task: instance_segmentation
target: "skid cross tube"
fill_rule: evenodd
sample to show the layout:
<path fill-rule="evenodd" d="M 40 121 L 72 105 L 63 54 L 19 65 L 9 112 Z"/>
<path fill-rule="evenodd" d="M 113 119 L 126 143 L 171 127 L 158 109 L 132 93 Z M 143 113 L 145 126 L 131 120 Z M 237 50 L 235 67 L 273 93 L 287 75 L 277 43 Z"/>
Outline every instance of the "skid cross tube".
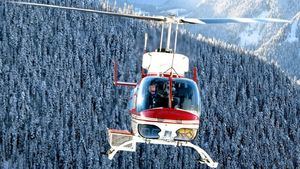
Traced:
<path fill-rule="evenodd" d="M 167 145 L 180 146 L 189 147 L 194 149 L 197 151 L 201 158 L 200 163 L 205 164 L 208 166 L 212 168 L 216 168 L 218 165 L 218 163 L 213 161 L 212 159 L 203 149 L 196 145 L 190 142 L 178 141 L 167 141 L 155 139 L 147 139 L 137 136 L 133 136 L 132 140 L 125 142 L 119 146 L 114 148 L 111 148 L 108 152 L 108 157 L 111 161 L 118 151 L 121 151 L 126 147 L 130 145 L 134 145 L 134 146 L 138 143 L 157 144 Z"/>

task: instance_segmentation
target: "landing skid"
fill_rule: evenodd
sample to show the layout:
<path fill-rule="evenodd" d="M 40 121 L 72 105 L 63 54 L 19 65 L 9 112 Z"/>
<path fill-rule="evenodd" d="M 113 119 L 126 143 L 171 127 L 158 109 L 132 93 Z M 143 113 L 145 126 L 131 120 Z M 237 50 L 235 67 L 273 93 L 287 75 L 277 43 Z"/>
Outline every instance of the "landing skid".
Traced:
<path fill-rule="evenodd" d="M 178 141 L 169 141 L 154 139 L 147 139 L 137 136 L 136 136 L 131 133 L 127 131 L 119 130 L 112 130 L 108 129 L 109 137 L 109 142 L 111 147 L 109 151 L 107 152 L 108 156 L 108 157 L 111 161 L 115 155 L 118 151 L 130 151 L 135 152 L 137 143 L 156 144 L 167 145 L 180 146 L 189 147 L 195 149 L 198 153 L 200 155 L 201 159 L 199 162 L 202 164 L 206 164 L 208 166 L 212 168 L 216 168 L 218 165 L 218 163 L 213 161 L 209 155 L 201 148 L 200 147 L 195 145 L 190 142 Z"/>

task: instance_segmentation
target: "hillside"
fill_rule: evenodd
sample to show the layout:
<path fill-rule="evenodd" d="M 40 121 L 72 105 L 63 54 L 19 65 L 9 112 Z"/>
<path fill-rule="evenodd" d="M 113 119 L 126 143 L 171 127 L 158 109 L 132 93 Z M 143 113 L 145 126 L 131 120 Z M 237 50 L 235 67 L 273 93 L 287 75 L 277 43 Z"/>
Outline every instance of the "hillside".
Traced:
<path fill-rule="evenodd" d="M 286 72 L 289 76 L 294 77 L 295 77 L 296 80 L 300 78 L 300 66 L 299 68 L 300 60 L 300 42 L 299 44 L 300 36 L 300 11 L 293 19 L 291 24 L 288 24 L 283 27 L 275 36 L 261 46 L 256 52 L 259 55 L 264 56 L 264 58 L 272 62 L 274 62 Z"/>
<path fill-rule="evenodd" d="M 299 0 L 267 0 L 269 1 L 261 0 L 188 0 L 156 1 L 150 1 L 146 2 L 138 0 L 117 0 L 117 2 L 121 7 L 124 2 L 131 3 L 136 7 L 151 14 L 167 15 L 171 13 L 186 17 L 194 17 L 198 18 L 202 17 L 206 18 L 219 17 L 268 17 L 290 19 L 294 17 L 300 10 Z M 213 27 L 209 26 L 192 26 L 190 27 L 184 26 L 195 33 L 199 33 L 208 37 L 214 37 L 221 40 L 244 47 L 244 48 L 254 50 L 259 48 L 264 43 L 274 36 L 283 25 L 281 24 L 228 24 L 224 25 L 218 25 Z"/>
<path fill-rule="evenodd" d="M 114 160 L 110 161 L 104 153 L 108 148 L 106 128 L 130 129 L 130 117 L 126 105 L 130 90 L 125 88 L 117 88 L 112 85 L 112 60 L 118 60 L 120 72 L 120 80 L 133 81 L 139 80 L 140 74 L 141 57 L 143 52 L 143 34 L 148 31 L 151 51 L 158 46 L 160 29 L 153 25 L 143 22 L 100 15 L 52 9 L 17 6 L 0 2 L 0 168 L 163 168 L 207 168 L 196 162 L 198 155 L 189 149 L 155 145 L 139 145 L 136 153 L 124 152 L 117 154 Z M 275 66 L 269 64 L 242 50 L 222 43 L 201 38 L 197 39 L 187 33 L 179 34 L 178 52 L 189 56 L 192 66 L 198 66 L 202 101 L 201 130 L 195 142 L 203 148 L 218 162 L 221 168 L 295 168 L 300 166 L 300 102 L 299 88 Z M 90 6 L 80 1 L 73 1 L 72 6 Z"/>

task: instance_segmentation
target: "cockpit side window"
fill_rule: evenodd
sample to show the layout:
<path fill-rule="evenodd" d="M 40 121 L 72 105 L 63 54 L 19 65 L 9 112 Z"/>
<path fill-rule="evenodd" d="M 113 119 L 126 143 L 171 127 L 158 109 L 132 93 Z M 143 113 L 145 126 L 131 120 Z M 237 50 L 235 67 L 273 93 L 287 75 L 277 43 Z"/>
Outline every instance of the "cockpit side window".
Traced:
<path fill-rule="evenodd" d="M 134 90 L 131 90 L 130 94 L 130 98 L 127 106 L 129 110 L 131 110 L 136 108 L 136 88 L 132 89 Z"/>

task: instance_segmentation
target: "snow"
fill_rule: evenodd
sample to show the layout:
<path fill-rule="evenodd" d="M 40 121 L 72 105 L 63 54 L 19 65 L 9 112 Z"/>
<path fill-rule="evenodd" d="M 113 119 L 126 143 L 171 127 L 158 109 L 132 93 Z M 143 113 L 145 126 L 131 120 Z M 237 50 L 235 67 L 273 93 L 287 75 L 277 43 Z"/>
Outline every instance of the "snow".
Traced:
<path fill-rule="evenodd" d="M 208 4 L 207 0 L 200 0 L 196 6 L 197 8 L 201 7 L 201 6 L 206 4 L 207 2 Z"/>
<path fill-rule="evenodd" d="M 300 79 L 296 81 L 296 84 L 300 85 Z"/>
<path fill-rule="evenodd" d="M 150 0 L 152 1 L 146 0 L 128 0 L 127 3 L 132 4 L 139 4 L 154 5 L 161 5 L 167 2 L 166 0 Z M 125 2 L 127 1 L 119 0 L 117 1 L 121 4 Z"/>
<path fill-rule="evenodd" d="M 291 31 L 286 40 L 286 42 L 292 43 L 297 42 L 298 42 L 299 39 L 296 37 L 296 33 L 298 28 L 299 23 L 298 25 L 299 21 L 297 21 L 293 23 L 291 27 Z"/>
<path fill-rule="evenodd" d="M 217 2 L 214 6 L 213 9 L 215 14 L 218 15 L 222 15 L 224 13 L 224 9 L 227 9 L 229 6 L 230 5 L 228 1 L 219 1 L 221 2 Z"/>
<path fill-rule="evenodd" d="M 180 8 L 176 8 L 174 9 L 170 9 L 165 12 L 167 13 L 174 14 L 178 15 L 179 13 L 183 13 L 187 11 L 186 9 Z"/>
<path fill-rule="evenodd" d="M 249 24 L 249 26 L 244 30 L 246 31 L 241 32 L 239 36 L 240 40 L 239 45 L 246 47 L 244 46 L 254 45 L 254 46 L 258 45 L 260 41 L 261 41 L 263 36 L 261 35 L 261 31 L 259 25 L 261 24 L 257 23 L 259 24 Z M 263 18 L 268 16 L 269 14 L 269 12 L 268 11 L 264 11 L 256 18 Z"/>
<path fill-rule="evenodd" d="M 242 46 L 255 45 L 257 45 L 259 41 L 262 37 L 260 34 L 260 32 L 257 28 L 256 30 L 257 24 L 254 25 L 247 27 L 245 31 L 241 33 L 240 34 L 239 36 L 240 40 L 239 44 Z"/>
<path fill-rule="evenodd" d="M 3 169 L 9 169 L 10 167 L 9 166 L 9 162 L 8 161 L 4 161 L 3 163 L 3 167 L 2 165 Z"/>

